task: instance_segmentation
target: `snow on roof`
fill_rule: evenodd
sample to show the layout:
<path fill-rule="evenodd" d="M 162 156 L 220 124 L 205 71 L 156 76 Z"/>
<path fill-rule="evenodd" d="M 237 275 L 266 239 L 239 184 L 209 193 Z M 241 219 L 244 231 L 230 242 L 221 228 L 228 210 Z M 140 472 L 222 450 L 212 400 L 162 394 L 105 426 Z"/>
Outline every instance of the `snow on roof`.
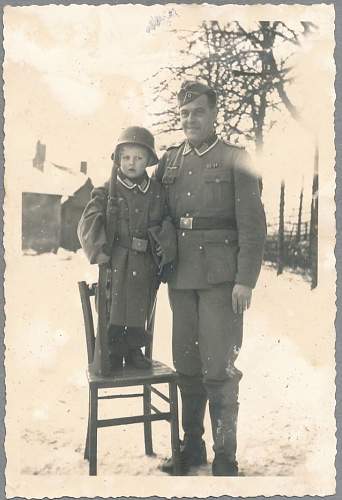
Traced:
<path fill-rule="evenodd" d="M 54 194 L 64 196 L 70 196 L 84 184 L 89 177 L 78 171 L 76 171 L 68 167 L 62 166 L 50 161 L 45 161 L 44 167 L 44 171 L 34 168 L 31 161 L 26 161 L 21 167 L 18 180 L 20 184 L 22 192 L 28 192 L 50 194 Z"/>

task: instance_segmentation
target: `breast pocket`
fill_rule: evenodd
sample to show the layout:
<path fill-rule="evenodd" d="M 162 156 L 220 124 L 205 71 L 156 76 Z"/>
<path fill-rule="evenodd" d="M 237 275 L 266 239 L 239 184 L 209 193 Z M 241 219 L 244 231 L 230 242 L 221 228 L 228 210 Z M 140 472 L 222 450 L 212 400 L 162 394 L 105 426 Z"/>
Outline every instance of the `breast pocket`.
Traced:
<path fill-rule="evenodd" d="M 204 176 L 205 186 L 205 198 L 207 207 L 212 207 L 221 204 L 232 196 L 232 176 L 231 171 L 227 170 L 217 170 L 213 169 L 212 171 L 205 172 Z"/>
<path fill-rule="evenodd" d="M 126 201 L 123 197 L 118 197 L 119 215 L 119 219 L 127 223 L 129 222 L 129 210 L 128 205 Z"/>

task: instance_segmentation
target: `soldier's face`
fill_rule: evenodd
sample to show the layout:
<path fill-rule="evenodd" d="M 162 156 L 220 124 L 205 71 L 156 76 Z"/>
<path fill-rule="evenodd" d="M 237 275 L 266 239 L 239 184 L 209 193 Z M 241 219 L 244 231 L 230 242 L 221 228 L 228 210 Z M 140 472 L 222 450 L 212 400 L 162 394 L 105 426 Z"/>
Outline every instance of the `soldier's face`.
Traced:
<path fill-rule="evenodd" d="M 139 177 L 143 174 L 145 170 L 148 165 L 149 159 L 149 153 L 145 147 L 137 145 L 129 145 L 121 146 L 120 155 L 120 168 L 124 175 L 129 178 L 133 179 Z"/>
<path fill-rule="evenodd" d="M 217 107 L 212 108 L 209 104 L 207 95 L 203 95 L 180 107 L 180 117 L 183 130 L 188 140 L 194 145 L 198 145 L 210 136 L 214 129 L 214 125 L 217 114 Z"/>

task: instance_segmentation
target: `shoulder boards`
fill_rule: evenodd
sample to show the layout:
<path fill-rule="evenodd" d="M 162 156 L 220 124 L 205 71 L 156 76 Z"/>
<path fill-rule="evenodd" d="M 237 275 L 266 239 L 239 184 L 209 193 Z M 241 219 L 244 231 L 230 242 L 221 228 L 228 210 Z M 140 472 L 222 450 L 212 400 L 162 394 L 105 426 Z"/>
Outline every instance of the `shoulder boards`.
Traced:
<path fill-rule="evenodd" d="M 245 150 L 245 147 L 243 146 L 238 145 L 230 142 L 224 139 L 221 139 L 221 142 L 226 145 L 240 150 Z"/>
<path fill-rule="evenodd" d="M 170 151 L 181 147 L 185 142 L 186 141 L 183 141 L 179 144 L 177 144 L 169 146 L 166 150 L 166 151 Z"/>

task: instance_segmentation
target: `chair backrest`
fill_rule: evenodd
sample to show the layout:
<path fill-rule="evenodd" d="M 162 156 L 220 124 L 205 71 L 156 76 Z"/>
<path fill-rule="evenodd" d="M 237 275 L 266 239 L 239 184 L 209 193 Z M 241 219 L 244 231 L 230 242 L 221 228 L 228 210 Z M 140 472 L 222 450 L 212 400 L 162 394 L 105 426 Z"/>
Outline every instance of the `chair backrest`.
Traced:
<path fill-rule="evenodd" d="M 78 284 L 82 307 L 83 317 L 85 330 L 87 350 L 88 362 L 90 365 L 92 362 L 94 357 L 95 341 L 95 332 L 92 306 L 91 301 L 91 297 L 95 297 L 97 284 L 88 285 L 84 280 L 78 283 Z M 153 342 L 156 307 L 156 301 L 157 303 L 156 295 L 152 295 L 146 325 L 146 330 L 150 338 L 150 342 L 148 346 L 146 346 L 145 355 L 150 359 L 152 358 Z"/>
<path fill-rule="evenodd" d="M 84 281 L 81 282 L 78 282 L 79 291 L 81 300 L 82 307 L 87 349 L 88 363 L 91 364 L 93 360 L 94 355 L 95 341 L 95 334 L 93 316 L 91 302 L 91 297 L 95 296 L 96 283 L 90 286 Z"/>

